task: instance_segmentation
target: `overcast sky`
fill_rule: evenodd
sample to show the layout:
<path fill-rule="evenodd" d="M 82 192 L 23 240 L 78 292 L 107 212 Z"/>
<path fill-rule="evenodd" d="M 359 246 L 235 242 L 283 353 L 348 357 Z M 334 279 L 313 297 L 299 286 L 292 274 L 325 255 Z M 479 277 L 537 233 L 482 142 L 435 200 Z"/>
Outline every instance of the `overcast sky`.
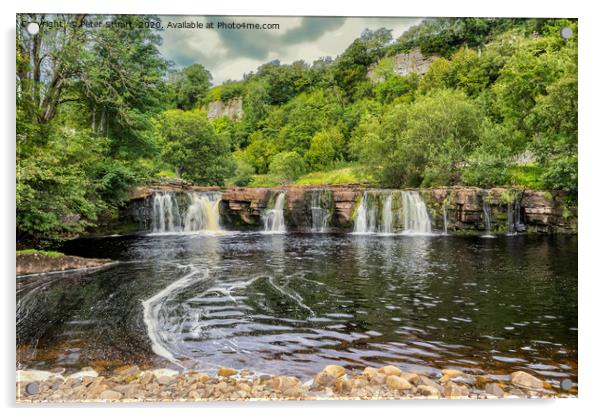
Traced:
<path fill-rule="evenodd" d="M 165 58 L 172 61 L 180 68 L 199 62 L 213 74 L 215 86 L 228 79 L 237 80 L 242 79 L 243 74 L 255 70 L 262 64 L 276 59 L 285 64 L 301 59 L 311 64 L 316 59 L 327 56 L 335 57 L 345 50 L 347 46 L 367 28 L 374 30 L 383 27 L 393 30 L 394 39 L 399 36 L 407 29 L 421 20 L 417 18 L 294 17 L 233 17 L 163 16 L 163 44 L 160 49 Z M 167 29 L 168 22 L 176 23 L 183 21 L 215 22 L 243 22 L 279 24 L 279 29 L 273 30 L 226 29 Z"/>

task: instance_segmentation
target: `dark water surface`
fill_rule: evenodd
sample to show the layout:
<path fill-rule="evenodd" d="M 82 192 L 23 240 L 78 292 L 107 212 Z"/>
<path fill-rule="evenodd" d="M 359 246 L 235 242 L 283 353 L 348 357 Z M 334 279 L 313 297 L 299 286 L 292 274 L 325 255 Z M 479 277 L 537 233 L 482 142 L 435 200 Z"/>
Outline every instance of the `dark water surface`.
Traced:
<path fill-rule="evenodd" d="M 325 365 L 335 362 L 350 368 L 393 364 L 409 370 L 435 373 L 442 367 L 457 367 L 473 373 L 506 374 L 520 368 L 556 384 L 565 377 L 577 382 L 577 237 L 527 235 L 492 239 L 452 236 L 361 236 L 345 234 L 301 234 L 267 235 L 256 233 L 240 233 L 217 236 L 193 235 L 112 237 L 71 241 L 63 250 L 69 254 L 119 259 L 118 265 L 92 273 L 18 279 L 17 338 L 20 366 L 34 368 L 99 366 L 109 368 L 125 364 L 192 367 L 210 372 L 221 366 L 252 369 L 262 373 L 297 375 L 306 380 Z"/>

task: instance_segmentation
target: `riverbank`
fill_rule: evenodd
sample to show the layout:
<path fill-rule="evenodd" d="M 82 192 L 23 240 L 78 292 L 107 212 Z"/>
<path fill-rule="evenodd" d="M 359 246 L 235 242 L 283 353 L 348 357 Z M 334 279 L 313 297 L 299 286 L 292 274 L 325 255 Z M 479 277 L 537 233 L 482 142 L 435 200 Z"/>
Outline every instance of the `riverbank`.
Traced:
<path fill-rule="evenodd" d="M 113 261 L 109 259 L 93 258 L 86 258 L 75 256 L 65 255 L 59 252 L 48 252 L 36 250 L 23 250 L 16 253 L 16 276 L 47 273 L 60 272 L 75 270 L 83 270 L 96 269 L 107 265 Z"/>
<path fill-rule="evenodd" d="M 304 381 L 295 377 L 258 375 L 248 370 L 239 371 L 228 368 L 220 368 L 215 376 L 193 371 L 181 373 L 170 369 L 141 370 L 136 366 L 121 367 L 110 374 L 100 375 L 90 367 L 66 376 L 63 369 L 57 369 L 53 372 L 30 370 L 17 371 L 17 403 L 114 402 L 203 401 L 260 400 L 346 400 L 369 399 L 387 400 L 396 399 L 480 399 L 577 397 L 577 388 L 568 384 L 563 386 L 566 390 L 562 391 L 528 373 L 521 371 L 493 378 L 468 374 L 456 369 L 443 369 L 437 376 L 406 372 L 390 365 L 379 368 L 367 367 L 361 371 L 350 371 L 338 365 L 328 365 L 311 379 Z"/>

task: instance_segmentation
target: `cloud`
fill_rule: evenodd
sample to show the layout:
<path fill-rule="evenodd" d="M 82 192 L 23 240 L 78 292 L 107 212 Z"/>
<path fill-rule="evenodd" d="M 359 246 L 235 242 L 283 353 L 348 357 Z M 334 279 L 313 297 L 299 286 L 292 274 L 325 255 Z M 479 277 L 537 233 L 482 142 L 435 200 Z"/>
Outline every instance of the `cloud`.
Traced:
<path fill-rule="evenodd" d="M 276 59 L 286 64 L 301 59 L 310 63 L 321 57 L 328 56 L 335 57 L 344 51 L 347 46 L 367 28 L 374 30 L 384 26 L 392 30 L 395 38 L 422 19 L 416 18 L 295 17 L 193 16 L 163 16 L 164 27 L 168 22 L 197 21 L 205 23 L 213 22 L 215 26 L 220 22 L 279 24 L 279 29 L 166 29 L 163 33 L 163 44 L 160 50 L 166 58 L 172 61 L 180 68 L 196 63 L 204 65 L 213 75 L 216 86 L 227 79 L 241 79 L 243 74 L 251 72 L 264 63 Z"/>

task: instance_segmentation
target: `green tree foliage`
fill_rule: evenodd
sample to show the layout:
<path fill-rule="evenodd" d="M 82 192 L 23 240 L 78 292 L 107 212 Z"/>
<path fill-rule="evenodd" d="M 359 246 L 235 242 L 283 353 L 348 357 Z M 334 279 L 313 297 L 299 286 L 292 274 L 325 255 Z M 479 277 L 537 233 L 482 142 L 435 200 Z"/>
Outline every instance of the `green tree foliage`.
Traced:
<path fill-rule="evenodd" d="M 334 64 L 333 73 L 333 79 L 348 99 L 356 99 L 361 98 L 369 94 L 369 83 L 366 78 L 368 66 L 385 56 L 386 48 L 392 40 L 391 30 L 384 28 L 374 31 L 367 29 L 338 57 Z"/>
<path fill-rule="evenodd" d="M 276 178 L 282 183 L 286 183 L 295 180 L 306 172 L 306 166 L 302 156 L 300 156 L 296 151 L 284 151 L 286 152 L 281 152 L 275 155 L 270 163 L 269 172 L 272 176 Z"/>
<path fill-rule="evenodd" d="M 180 71 L 174 72 L 171 76 L 171 86 L 173 90 L 175 105 L 178 109 L 188 110 L 199 107 L 204 102 L 211 85 L 212 77 L 211 73 L 204 67 L 200 64 L 193 64 Z"/>
<path fill-rule="evenodd" d="M 420 97 L 412 104 L 398 104 L 377 121 L 373 117 L 366 120 L 365 134 L 355 136 L 351 147 L 361 160 L 367 162 L 369 171 L 377 176 L 381 183 L 388 186 L 448 185 L 459 182 L 460 169 L 468 154 L 473 150 L 479 139 L 480 114 L 477 106 L 463 93 L 451 90 L 442 90 Z"/>
<path fill-rule="evenodd" d="M 206 113 L 198 111 L 169 110 L 156 117 L 154 130 L 158 142 L 162 149 L 162 160 L 174 167 L 177 175 L 184 179 L 203 185 L 223 185 L 226 179 L 234 173 L 235 167 L 230 150 L 230 144 L 225 137 L 217 134 L 212 125 L 207 121 Z"/>
<path fill-rule="evenodd" d="M 304 156 L 308 166 L 313 170 L 319 170 L 327 168 L 337 161 L 343 160 L 344 155 L 345 141 L 343 136 L 339 129 L 335 127 L 318 132 L 312 137 L 310 147 Z"/>
<path fill-rule="evenodd" d="M 314 171 L 326 179 L 335 167 L 358 168 L 379 186 L 423 186 L 462 184 L 492 186 L 531 183 L 577 195 L 577 21 L 548 19 L 427 18 L 393 42 L 390 29 L 366 30 L 337 57 L 322 57 L 310 65 L 300 60 L 287 65 L 273 60 L 240 79 L 211 88 L 211 75 L 200 63 L 168 73 L 169 66 L 159 52 L 162 32 L 142 23 L 158 19 L 154 16 L 19 15 L 16 49 L 17 101 L 17 236 L 42 243 L 81 233 L 114 216 L 133 186 L 167 176 L 179 176 L 196 184 L 259 184 L 257 175 L 264 175 L 265 183 L 287 183 Z M 393 55 L 416 48 L 436 58 L 425 74 L 397 75 Z M 241 97 L 244 115 L 239 121 L 223 117 L 208 120 L 202 109 L 211 101 L 227 101 Z M 38 35 L 27 34 L 24 23 L 33 20 L 43 23 Z M 44 25 L 45 21 L 62 19 L 71 23 L 54 29 Z M 81 24 L 84 20 L 101 24 L 110 19 L 115 25 L 92 28 Z M 575 35 L 569 39 L 559 37 L 561 27 L 571 26 Z"/>
<path fill-rule="evenodd" d="M 156 49 L 161 37 L 138 23 L 153 16 L 115 16 L 110 18 L 120 24 L 110 30 L 106 27 L 90 29 L 81 23 L 85 20 L 101 22 L 111 17 L 76 15 L 19 15 L 17 45 L 17 236 L 42 244 L 81 232 L 114 215 L 127 196 L 131 187 L 147 178 L 153 170 L 147 162 L 157 150 L 148 135 L 149 119 L 164 103 L 164 72 L 167 64 Z M 39 22 L 41 29 L 35 36 L 26 32 L 24 23 L 31 20 Z M 65 25 L 50 27 L 45 23 L 51 20 L 65 20 Z M 131 25 L 134 29 L 119 29 L 124 25 Z"/>

